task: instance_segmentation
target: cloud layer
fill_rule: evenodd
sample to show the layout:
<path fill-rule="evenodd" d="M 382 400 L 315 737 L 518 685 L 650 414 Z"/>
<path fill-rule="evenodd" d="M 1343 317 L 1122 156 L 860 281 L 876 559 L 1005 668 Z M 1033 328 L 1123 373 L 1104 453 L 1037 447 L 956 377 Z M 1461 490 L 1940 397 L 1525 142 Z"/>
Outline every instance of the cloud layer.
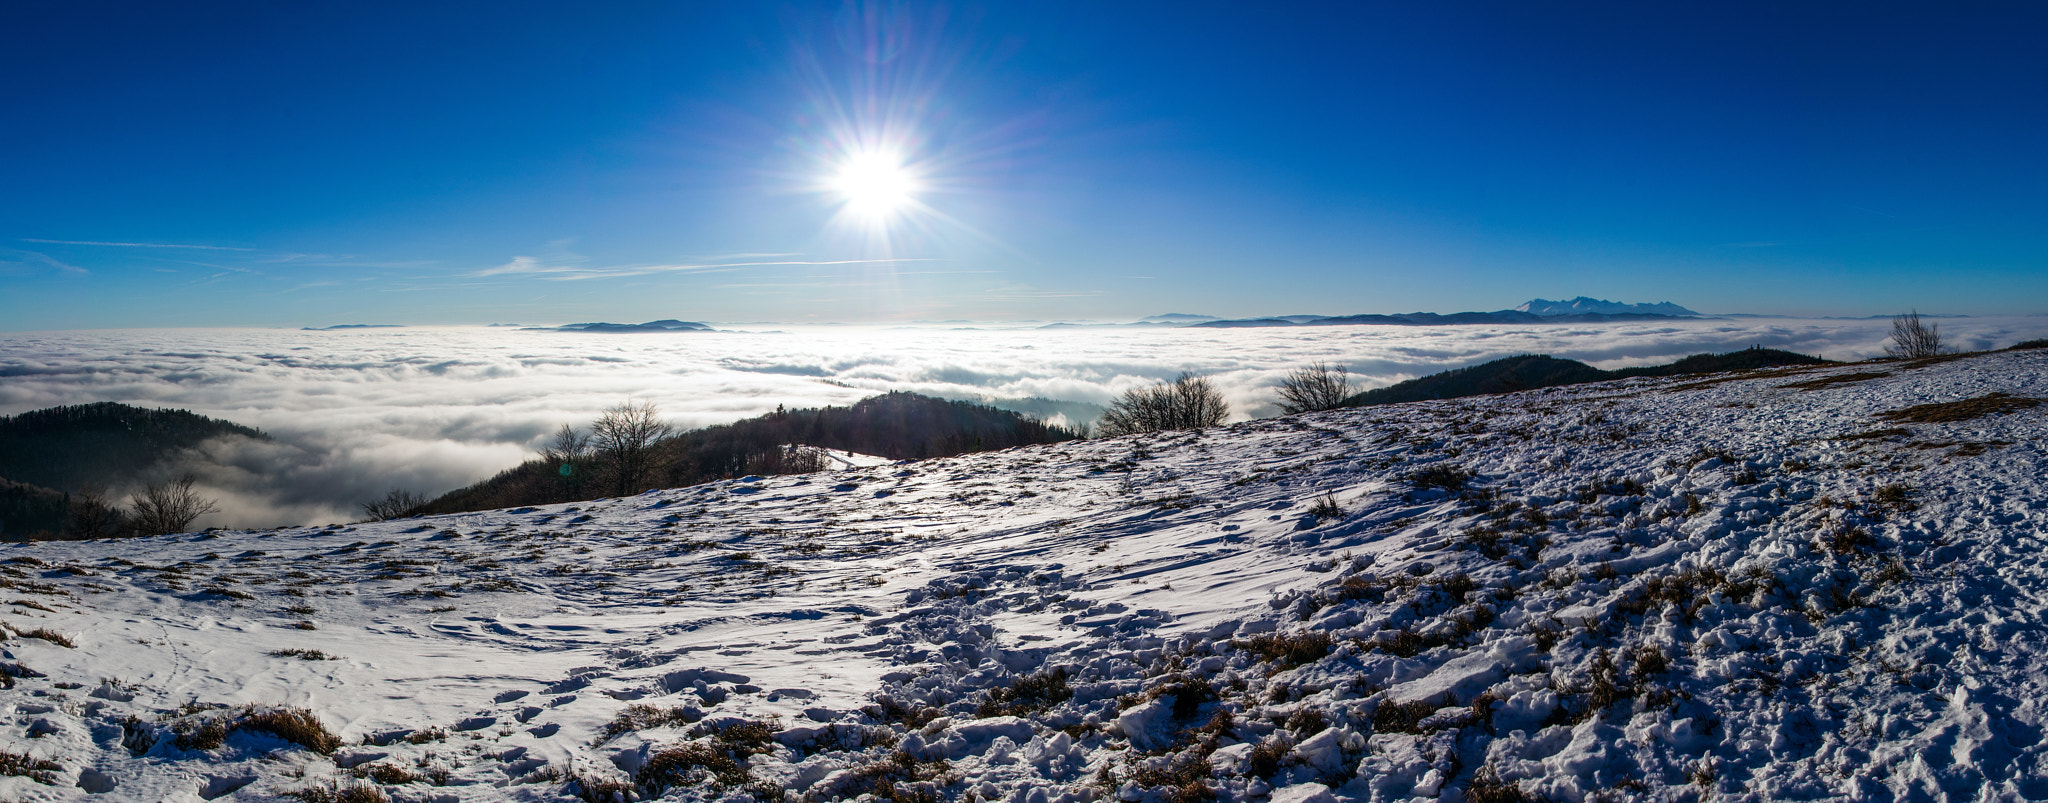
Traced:
<path fill-rule="evenodd" d="M 1371 387 L 1513 354 L 1546 353 L 1612 368 L 1761 345 L 1848 360 L 1880 355 L 1890 324 L 1884 320 L 1737 319 L 1654 324 L 1185 330 L 1076 328 L 1056 330 L 812 327 L 784 331 L 613 335 L 472 328 L 430 328 L 315 332 L 260 330 L 127 330 L 0 335 L 0 414 L 97 400 L 174 407 L 265 429 L 275 443 L 214 443 L 202 484 L 222 498 L 224 511 L 200 523 L 240 527 L 353 519 L 356 504 L 398 486 L 434 494 L 481 479 L 522 461 L 559 423 L 584 424 L 606 407 L 629 398 L 652 400 L 681 428 L 707 426 L 789 407 L 846 404 L 888 389 L 959 398 L 1016 399 L 1032 397 L 1105 404 L 1120 392 L 1190 370 L 1211 375 L 1241 417 L 1271 414 L 1272 385 L 1290 369 L 1314 360 L 1342 363 Z M 1993 348 L 2048 335 L 2048 317 L 1943 319 L 1942 333 L 1964 348 Z"/>

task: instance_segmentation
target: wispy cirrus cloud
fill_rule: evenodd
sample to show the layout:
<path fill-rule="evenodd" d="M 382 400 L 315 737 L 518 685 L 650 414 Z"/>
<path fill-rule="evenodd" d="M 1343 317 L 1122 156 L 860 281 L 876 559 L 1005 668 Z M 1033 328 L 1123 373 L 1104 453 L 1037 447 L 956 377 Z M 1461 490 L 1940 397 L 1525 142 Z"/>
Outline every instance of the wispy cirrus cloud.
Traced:
<path fill-rule="evenodd" d="M 85 268 L 67 263 L 40 252 L 0 247 L 0 274 L 41 273 L 47 271 L 54 271 L 66 275 L 85 275 L 89 273 Z"/>
<path fill-rule="evenodd" d="M 258 249 L 249 248 L 195 244 L 155 243 L 102 241 L 78 241 L 31 238 L 22 238 L 20 241 L 45 244 L 95 246 L 149 248 L 184 249 L 252 252 Z"/>

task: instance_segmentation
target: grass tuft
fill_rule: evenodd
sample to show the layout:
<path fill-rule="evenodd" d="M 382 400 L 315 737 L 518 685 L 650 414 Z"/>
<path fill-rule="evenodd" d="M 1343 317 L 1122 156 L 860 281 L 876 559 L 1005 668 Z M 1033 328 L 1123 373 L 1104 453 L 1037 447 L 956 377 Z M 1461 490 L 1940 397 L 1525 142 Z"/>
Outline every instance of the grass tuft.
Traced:
<path fill-rule="evenodd" d="M 977 708 L 976 716 L 982 718 L 1001 716 L 1022 716 L 1034 713 L 1042 713 L 1071 698 L 1073 694 L 1067 683 L 1068 676 L 1064 668 L 1056 668 L 1050 671 L 1028 676 L 1019 680 L 1009 688 L 992 690 L 988 699 Z"/>
<path fill-rule="evenodd" d="M 27 755 L 0 750 L 0 775 L 23 777 L 44 785 L 58 785 L 56 773 L 65 771 L 61 765 L 49 760 L 35 758 Z"/>

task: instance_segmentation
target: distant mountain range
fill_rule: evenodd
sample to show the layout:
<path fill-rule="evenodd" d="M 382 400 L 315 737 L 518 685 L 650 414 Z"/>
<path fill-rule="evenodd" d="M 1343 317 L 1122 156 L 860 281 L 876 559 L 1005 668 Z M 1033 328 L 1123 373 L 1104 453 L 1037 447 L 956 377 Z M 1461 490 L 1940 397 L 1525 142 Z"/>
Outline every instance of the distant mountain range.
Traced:
<path fill-rule="evenodd" d="M 656 332 L 716 331 L 704 323 L 682 321 L 673 319 L 664 319 L 637 324 L 621 324 L 605 322 L 580 323 L 570 324 L 558 327 L 527 327 L 521 331 L 571 331 L 617 333 Z"/>
<path fill-rule="evenodd" d="M 1303 326 L 1373 325 L 1431 326 L 1448 325 L 1556 323 L 1600 323 L 1694 317 L 1699 314 L 1668 302 L 1653 304 L 1625 304 L 1583 297 L 1567 301 L 1531 300 L 1514 309 L 1489 312 L 1370 314 L 1334 316 L 1287 315 L 1252 319 L 1212 320 L 1187 325 L 1202 328 L 1249 328 Z"/>
<path fill-rule="evenodd" d="M 1674 316 L 1699 316 L 1697 312 L 1669 302 L 1625 304 L 1581 296 L 1567 301 L 1552 301 L 1540 298 L 1531 300 L 1513 309 L 1541 316 L 1597 314 L 1644 314 Z"/>

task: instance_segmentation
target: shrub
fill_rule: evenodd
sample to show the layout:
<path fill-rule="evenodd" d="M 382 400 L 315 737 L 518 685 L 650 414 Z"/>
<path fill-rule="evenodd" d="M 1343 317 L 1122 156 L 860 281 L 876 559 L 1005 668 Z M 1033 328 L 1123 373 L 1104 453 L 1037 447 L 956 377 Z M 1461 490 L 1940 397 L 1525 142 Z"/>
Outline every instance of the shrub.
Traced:
<path fill-rule="evenodd" d="M 73 495 L 69 528 L 69 536 L 87 540 L 112 537 L 120 533 L 127 524 L 125 516 L 119 508 L 109 502 L 104 487 L 90 483 Z"/>
<path fill-rule="evenodd" d="M 1916 311 L 1894 317 L 1890 344 L 1886 346 L 1887 357 L 1913 359 L 1932 357 L 1947 353 L 1953 353 L 1953 349 L 1945 347 L 1938 332 L 1938 324 L 1923 323 Z"/>
<path fill-rule="evenodd" d="M 2012 346 L 2007 350 L 2018 350 L 2039 349 L 2048 348 L 2048 339 L 2032 339 L 2034 340 L 2022 341 Z"/>
<path fill-rule="evenodd" d="M 404 489 L 392 489 L 383 498 L 362 503 L 361 506 L 368 521 L 387 521 L 413 515 L 414 511 L 424 506 L 430 500 L 423 495 Z"/>
<path fill-rule="evenodd" d="M 1207 378 L 1184 372 L 1173 382 L 1127 391 L 1111 404 L 1098 425 L 1098 433 L 1107 437 L 1171 430 L 1192 429 L 1220 425 L 1229 414 L 1228 405 Z"/>
<path fill-rule="evenodd" d="M 1334 366 L 1318 361 L 1305 368 L 1295 370 L 1282 380 L 1278 386 L 1281 399 L 1279 406 L 1287 414 L 1322 411 L 1339 408 L 1355 392 L 1348 378 L 1348 369 L 1341 365 Z"/>
<path fill-rule="evenodd" d="M 1334 493 L 1325 493 L 1314 502 L 1308 512 L 1319 522 L 1344 518 L 1348 514 L 1337 499 Z"/>
<path fill-rule="evenodd" d="M 190 474 L 173 481 L 162 485 L 152 483 L 145 486 L 144 491 L 131 499 L 131 511 L 128 517 L 137 532 L 143 535 L 161 535 L 188 531 L 191 522 L 200 516 L 219 511 L 215 500 L 202 497 L 193 489 L 196 480 Z"/>

